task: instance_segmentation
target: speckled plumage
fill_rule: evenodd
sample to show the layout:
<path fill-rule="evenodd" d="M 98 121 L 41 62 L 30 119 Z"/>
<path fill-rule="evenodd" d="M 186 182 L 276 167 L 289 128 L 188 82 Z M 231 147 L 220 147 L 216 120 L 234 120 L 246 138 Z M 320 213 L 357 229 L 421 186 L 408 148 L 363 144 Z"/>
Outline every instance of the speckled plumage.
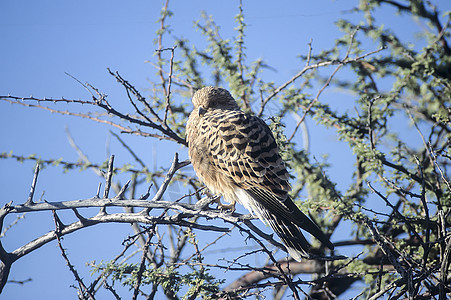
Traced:
<path fill-rule="evenodd" d="M 226 201 L 231 202 L 233 207 L 236 202 L 242 204 L 252 213 L 256 214 L 263 222 L 271 227 L 282 240 L 291 256 L 298 261 L 303 257 L 309 257 L 308 251 L 310 246 L 298 227 L 307 231 L 317 238 L 326 246 L 333 249 L 333 245 L 318 227 L 295 206 L 288 193 L 291 189 L 288 181 L 289 176 L 271 131 L 264 121 L 255 116 L 242 112 L 233 98 L 227 90 L 215 87 L 206 87 L 197 91 L 192 98 L 194 109 L 189 118 L 186 128 L 190 159 L 197 175 L 213 193 L 222 195 Z"/>

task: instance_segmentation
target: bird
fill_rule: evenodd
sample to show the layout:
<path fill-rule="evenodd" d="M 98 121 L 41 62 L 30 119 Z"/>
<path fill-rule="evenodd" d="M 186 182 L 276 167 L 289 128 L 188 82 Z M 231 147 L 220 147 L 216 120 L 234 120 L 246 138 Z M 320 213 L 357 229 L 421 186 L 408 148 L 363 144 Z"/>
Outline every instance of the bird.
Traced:
<path fill-rule="evenodd" d="M 213 86 L 207 86 L 196 91 L 192 98 L 194 108 L 189 116 L 186 127 L 186 139 L 188 146 L 188 154 L 196 174 L 213 195 L 221 195 L 229 205 L 218 203 L 219 208 L 234 211 L 237 202 L 244 206 L 250 213 L 257 217 L 272 229 L 280 238 L 290 256 L 297 261 L 312 257 L 310 251 L 311 246 L 300 229 L 306 230 L 331 250 L 335 247 L 323 231 L 296 206 L 289 194 L 291 187 L 289 183 L 289 173 L 280 155 L 278 146 L 270 128 L 261 118 L 242 111 L 228 90 Z"/>

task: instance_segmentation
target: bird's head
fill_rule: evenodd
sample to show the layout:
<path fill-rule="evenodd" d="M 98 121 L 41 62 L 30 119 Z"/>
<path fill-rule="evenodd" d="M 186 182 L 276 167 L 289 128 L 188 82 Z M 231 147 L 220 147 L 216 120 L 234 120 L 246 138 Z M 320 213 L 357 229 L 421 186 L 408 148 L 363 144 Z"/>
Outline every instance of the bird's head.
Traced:
<path fill-rule="evenodd" d="M 228 91 L 222 88 L 209 86 L 196 91 L 193 97 L 192 101 L 195 109 L 198 110 L 199 114 L 200 115 L 204 114 L 207 110 L 212 109 L 238 109 L 238 105 L 234 99 Z"/>

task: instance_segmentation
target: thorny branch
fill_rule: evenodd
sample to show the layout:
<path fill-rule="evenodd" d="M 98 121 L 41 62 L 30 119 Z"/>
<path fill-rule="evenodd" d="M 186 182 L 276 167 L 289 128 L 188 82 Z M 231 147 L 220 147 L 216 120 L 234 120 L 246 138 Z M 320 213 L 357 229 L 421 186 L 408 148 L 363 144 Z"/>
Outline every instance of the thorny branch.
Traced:
<path fill-rule="evenodd" d="M 19 97 L 10 95 L 0 96 L 0 100 L 28 107 L 34 107 L 46 110 L 55 113 L 66 115 L 75 116 L 110 125 L 119 129 L 124 133 L 128 133 L 145 136 L 174 141 L 186 146 L 186 141 L 170 128 L 166 125 L 167 111 L 165 114 L 165 120 L 161 119 L 149 103 L 147 99 L 140 94 L 137 89 L 116 72 L 115 74 L 109 68 L 108 71 L 124 87 L 127 92 L 128 97 L 135 110 L 141 118 L 122 113 L 114 108 L 108 101 L 106 95 L 101 93 L 94 87 L 88 84 L 83 86 L 88 85 L 96 93 L 91 93 L 93 101 L 59 98 L 61 99 L 26 97 Z M 120 120 L 144 127 L 148 127 L 160 132 L 162 134 L 151 133 L 145 132 L 139 129 L 134 130 L 119 123 L 88 113 L 77 113 L 66 110 L 55 109 L 39 104 L 42 102 L 50 102 L 56 104 L 60 103 L 73 104 L 85 104 L 96 106 L 104 110 L 108 116 L 118 117 Z M 156 119 L 154 121 L 147 117 L 138 107 L 131 97 L 130 92 L 151 114 Z M 26 101 L 35 101 L 37 104 L 24 103 Z M 168 86 L 168 91 L 170 94 L 170 86 Z"/>
<path fill-rule="evenodd" d="M 267 250 L 264 244 L 252 234 L 250 230 L 244 228 L 237 224 L 253 218 L 251 215 L 225 214 L 219 210 L 208 209 L 204 204 L 212 201 L 207 199 L 194 204 L 162 201 L 161 198 L 175 172 L 189 163 L 187 162 L 179 163 L 176 154 L 174 160 L 163 184 L 151 201 L 122 199 L 122 195 L 127 188 L 128 182 L 114 198 L 98 198 L 98 196 L 88 199 L 58 202 L 28 203 L 12 206 L 5 206 L 3 214 L 30 212 L 49 210 L 53 212 L 57 230 L 48 233 L 9 253 L 3 252 L 0 256 L 3 262 L 7 262 L 7 256 L 13 257 L 12 263 L 21 257 L 30 253 L 55 239 L 59 242 L 61 250 L 61 237 L 81 229 L 98 224 L 111 222 L 124 223 L 137 222 L 154 226 L 161 224 L 169 224 L 201 230 L 210 231 L 228 232 L 232 229 L 210 225 L 204 225 L 198 222 L 194 223 L 187 220 L 195 216 L 210 219 L 221 219 L 239 228 L 259 243 L 263 250 L 275 261 L 270 251 Z M 55 211 L 72 209 L 79 221 L 66 225 L 61 222 Z M 142 212 L 132 213 L 122 213 L 108 214 L 105 208 L 109 206 L 144 208 Z M 85 207 L 102 207 L 102 213 L 89 217 L 81 216 L 77 209 Z M 75 269 L 70 263 L 67 256 L 63 255 L 80 286 L 83 293 L 91 297 L 91 293 L 80 279 Z M 179 212 L 172 215 L 162 215 L 154 217 L 147 214 L 153 209 L 161 209 Z M 296 289 L 282 269 L 278 268 L 280 274 L 285 282 L 289 284 L 295 293 Z M 279 245 L 270 236 L 262 234 L 259 230 L 255 229 L 257 235 L 275 245 Z M 110 181 L 113 167 L 113 157 L 111 157 L 105 181 Z M 111 184 L 106 184 L 103 196 L 108 197 Z M 37 177 L 36 172 L 34 178 L 36 183 Z"/>
<path fill-rule="evenodd" d="M 106 105 L 99 102 L 95 102 L 79 100 L 69 100 L 62 98 L 58 99 L 46 98 L 24 97 L 18 97 L 9 95 L 7 96 L 0 96 L 0 100 L 15 104 L 21 105 L 27 107 L 33 107 L 64 115 L 80 117 L 100 123 L 106 124 L 121 130 L 122 133 L 127 133 L 147 137 L 153 137 L 162 140 L 168 140 L 177 142 L 184 145 L 186 144 L 185 140 L 180 137 L 176 134 L 165 129 L 161 126 L 155 123 L 150 123 L 125 115 Z M 164 134 L 158 134 L 146 132 L 139 129 L 134 130 L 121 124 L 85 113 L 77 113 L 64 110 L 53 109 L 49 107 L 38 104 L 23 103 L 27 100 L 36 101 L 37 103 L 46 102 L 58 103 L 59 102 L 68 103 L 89 104 L 98 106 L 106 110 L 110 114 L 118 117 L 123 120 L 140 126 L 152 128 L 162 132 Z"/>
<path fill-rule="evenodd" d="M 88 199 L 71 201 L 55 202 L 33 203 L 28 201 L 24 204 L 15 206 L 7 205 L 3 208 L 1 216 L 3 221 L 4 216 L 10 213 L 30 212 L 35 211 L 50 210 L 54 212 L 55 221 L 58 226 L 56 231 L 48 233 L 9 253 L 3 251 L 0 255 L 2 262 L 11 264 L 21 257 L 32 252 L 47 243 L 78 230 L 101 223 L 117 222 L 120 223 L 130 223 L 137 222 L 147 224 L 154 226 L 158 224 L 171 224 L 201 230 L 227 232 L 231 230 L 223 227 L 217 227 L 213 225 L 204 225 L 186 220 L 195 216 L 200 216 L 209 219 L 219 218 L 232 224 L 245 220 L 253 217 L 237 214 L 229 215 L 225 214 L 218 210 L 214 210 L 206 209 L 204 200 L 194 204 L 162 201 L 161 198 L 168 186 L 170 181 L 177 170 L 187 165 L 189 162 L 178 162 L 178 158 L 176 154 L 174 160 L 166 179 L 151 201 L 141 200 L 128 200 L 122 199 L 122 195 L 128 186 L 128 182 L 114 198 L 98 198 L 98 196 Z M 56 210 L 65 210 L 72 209 L 79 221 L 68 225 L 63 225 L 56 214 Z M 130 207 L 145 208 L 145 211 L 134 213 L 124 213 L 108 214 L 105 208 L 108 206 Z M 76 209 L 84 207 L 101 207 L 101 212 L 93 217 L 83 217 Z M 162 215 L 155 217 L 148 215 L 151 209 L 158 209 L 180 211 L 173 215 Z M 111 181 L 113 165 L 113 156 L 108 167 L 108 172 L 105 177 L 106 183 Z M 108 197 L 109 191 L 112 185 L 107 183 L 103 195 L 104 197 Z M 34 178 L 32 185 L 36 184 L 37 176 L 37 171 Z M 74 269 L 72 271 L 76 277 Z M 6 282 L 2 282 L 2 287 L 5 283 Z"/>

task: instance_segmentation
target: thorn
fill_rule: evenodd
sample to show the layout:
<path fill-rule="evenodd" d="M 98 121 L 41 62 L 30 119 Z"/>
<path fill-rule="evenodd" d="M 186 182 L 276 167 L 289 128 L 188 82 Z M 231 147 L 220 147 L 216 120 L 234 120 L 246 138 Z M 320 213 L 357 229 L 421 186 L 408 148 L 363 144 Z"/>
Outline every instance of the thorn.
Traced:
<path fill-rule="evenodd" d="M 14 201 L 10 201 L 10 202 L 4 204 L 4 209 L 6 209 L 10 208 L 13 202 Z"/>
<path fill-rule="evenodd" d="M 140 196 L 139 200 L 147 200 L 150 195 L 150 191 L 153 185 L 153 183 L 151 183 L 148 188 L 145 194 Z"/>
<path fill-rule="evenodd" d="M 60 219 L 57 214 L 56 211 L 57 210 L 52 210 L 52 212 L 55 222 L 56 229 L 54 230 L 58 233 L 56 234 L 60 234 L 62 231 L 66 226 Z"/>
<path fill-rule="evenodd" d="M 102 183 L 99 183 L 99 185 L 97 189 L 97 192 L 95 198 L 98 198 L 99 200 L 100 196 L 100 191 Z"/>
<path fill-rule="evenodd" d="M 124 186 L 123 186 L 119 192 L 114 198 L 115 199 L 123 199 L 123 195 L 127 189 L 131 181 L 132 180 L 128 180 Z"/>
<path fill-rule="evenodd" d="M 5 205 L 1 208 L 0 209 L 0 228 L 1 228 L 4 217 L 13 209 L 12 203 L 14 202 L 12 201 L 9 202 L 4 204 Z"/>
<path fill-rule="evenodd" d="M 30 190 L 29 196 L 25 204 L 26 205 L 32 205 L 34 204 L 33 199 L 34 194 L 37 181 L 37 178 L 39 173 L 40 167 L 39 168 L 39 163 L 36 163 L 36 165 L 32 182 Z"/>
<path fill-rule="evenodd" d="M 149 216 L 149 214 L 152 209 L 150 208 L 146 208 L 144 209 L 137 214 L 140 215 Z"/>
<path fill-rule="evenodd" d="M 111 182 L 113 175 L 113 171 L 114 155 L 111 155 L 108 164 L 108 170 L 106 176 L 106 183 L 103 196 L 104 199 L 108 198 L 109 192 L 111 186 Z"/>
<path fill-rule="evenodd" d="M 74 208 L 72 209 L 77 218 L 79 219 L 82 224 L 86 223 L 88 220 L 81 215 L 76 208 Z"/>

